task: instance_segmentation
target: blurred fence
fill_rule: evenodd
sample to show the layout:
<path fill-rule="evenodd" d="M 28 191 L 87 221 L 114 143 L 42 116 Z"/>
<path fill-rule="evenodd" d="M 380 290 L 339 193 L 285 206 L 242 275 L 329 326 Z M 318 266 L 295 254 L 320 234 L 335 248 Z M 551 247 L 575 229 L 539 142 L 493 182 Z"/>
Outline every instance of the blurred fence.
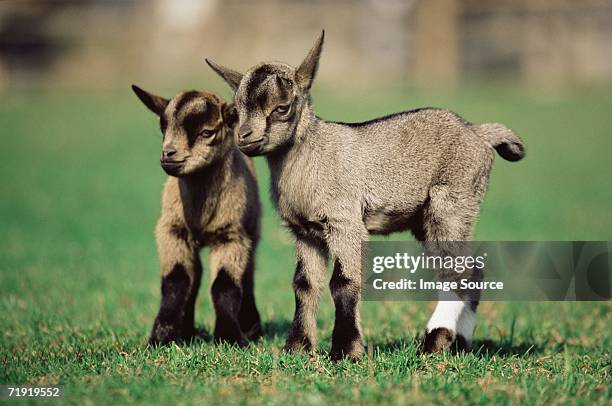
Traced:
<path fill-rule="evenodd" d="M 108 0 L 54 1 L 0 0 L 0 89 L 28 86 L 64 87 L 117 87 L 134 80 L 173 84 L 213 75 L 202 63 L 205 56 L 241 70 L 262 60 L 281 60 L 297 65 L 322 27 L 328 33 L 319 80 L 324 83 L 367 87 L 396 82 L 446 85 L 474 77 L 510 78 L 530 83 L 565 85 L 597 83 L 612 80 L 612 2 L 607 0 L 412 0 L 315 1 L 177 0 L 134 1 Z"/>

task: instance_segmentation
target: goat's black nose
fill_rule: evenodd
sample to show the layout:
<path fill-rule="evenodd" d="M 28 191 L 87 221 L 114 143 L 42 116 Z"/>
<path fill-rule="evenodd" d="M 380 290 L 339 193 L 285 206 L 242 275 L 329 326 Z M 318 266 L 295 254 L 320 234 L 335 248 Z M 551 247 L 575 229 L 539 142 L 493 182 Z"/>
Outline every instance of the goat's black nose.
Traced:
<path fill-rule="evenodd" d="M 177 151 L 175 149 L 169 148 L 168 149 L 164 149 L 162 153 L 163 157 L 164 160 L 169 158 L 173 156 Z"/>
<path fill-rule="evenodd" d="M 253 132 L 251 128 L 240 128 L 239 135 L 239 140 L 243 140 L 247 138 L 248 136 L 252 134 L 252 132 Z"/>

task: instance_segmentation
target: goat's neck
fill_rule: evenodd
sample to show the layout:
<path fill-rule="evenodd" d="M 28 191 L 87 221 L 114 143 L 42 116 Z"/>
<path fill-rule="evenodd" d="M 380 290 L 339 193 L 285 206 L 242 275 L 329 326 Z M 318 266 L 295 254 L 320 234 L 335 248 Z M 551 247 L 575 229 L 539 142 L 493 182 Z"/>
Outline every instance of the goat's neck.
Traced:
<path fill-rule="evenodd" d="M 280 186 L 282 179 L 292 175 L 296 175 L 295 171 L 299 169 L 298 159 L 302 158 L 309 159 L 303 154 L 312 154 L 317 152 L 311 150 L 308 145 L 310 138 L 316 136 L 317 129 L 321 124 L 322 120 L 317 117 L 312 109 L 310 102 L 307 102 L 302 111 L 290 142 L 276 150 L 266 156 L 271 176 L 271 185 L 272 199 L 276 204 L 280 197 Z"/>
<path fill-rule="evenodd" d="M 218 160 L 200 171 L 186 176 L 180 177 L 178 181 L 181 198 L 184 204 L 189 204 L 193 206 L 200 206 L 203 201 L 209 198 L 219 195 L 224 185 L 227 181 L 230 171 L 232 156 L 227 159 Z"/>

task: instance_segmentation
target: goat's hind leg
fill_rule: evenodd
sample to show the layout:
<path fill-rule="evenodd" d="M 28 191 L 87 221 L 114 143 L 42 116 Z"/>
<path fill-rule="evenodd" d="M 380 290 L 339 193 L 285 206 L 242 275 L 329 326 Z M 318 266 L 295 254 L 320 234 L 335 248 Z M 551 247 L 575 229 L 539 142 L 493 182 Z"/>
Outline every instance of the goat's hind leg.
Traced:
<path fill-rule="evenodd" d="M 447 257 L 454 257 L 471 255 L 467 241 L 471 240 L 473 226 L 480 202 L 478 197 L 468 193 L 453 192 L 445 186 L 434 186 L 430 192 L 430 200 L 423 214 L 423 228 L 426 248 L 428 255 Z M 471 343 L 476 320 L 476 310 L 480 296 L 480 291 L 467 291 L 458 289 L 448 292 L 439 292 L 439 301 L 427 325 L 424 347 L 425 352 L 437 352 L 447 349 L 467 349 Z M 442 281 L 453 281 L 459 285 L 461 279 L 472 281 L 482 280 L 482 271 L 474 268 L 458 273 L 454 269 L 438 271 L 438 279 Z"/>

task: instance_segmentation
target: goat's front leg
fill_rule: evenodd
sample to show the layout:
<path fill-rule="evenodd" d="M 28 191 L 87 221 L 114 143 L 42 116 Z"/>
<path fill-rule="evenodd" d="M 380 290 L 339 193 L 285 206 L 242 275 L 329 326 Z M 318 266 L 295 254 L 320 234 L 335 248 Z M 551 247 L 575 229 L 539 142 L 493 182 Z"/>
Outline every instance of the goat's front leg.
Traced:
<path fill-rule="evenodd" d="M 172 225 L 158 224 L 156 235 L 162 275 L 161 291 L 162 295 L 160 308 L 154 323 L 149 341 L 150 345 L 164 345 L 174 341 L 188 340 L 194 333 L 194 309 L 201 278 L 202 270 L 197 247 L 190 243 L 186 229 L 178 225 Z"/>
<path fill-rule="evenodd" d="M 331 360 L 338 360 L 344 357 L 359 359 L 364 353 L 364 346 L 361 333 L 359 308 L 361 296 L 361 242 L 368 238 L 368 232 L 360 221 L 355 223 L 330 227 L 328 242 L 330 251 L 335 257 L 334 269 L 330 283 L 330 288 L 335 306 L 335 322 L 332 335 L 332 345 L 330 355 Z"/>
<path fill-rule="evenodd" d="M 225 341 L 242 346 L 246 346 L 248 341 L 240 326 L 239 315 L 243 297 L 243 285 L 244 275 L 248 270 L 250 258 L 251 242 L 244 240 L 234 240 L 218 244 L 211 247 L 210 257 L 211 269 L 211 294 L 216 316 L 214 335 L 216 341 Z"/>
<path fill-rule="evenodd" d="M 251 340 L 255 340 L 261 337 L 262 331 L 260 316 L 255 302 L 254 291 L 255 251 L 255 246 L 252 246 L 246 270 L 242 278 L 242 301 L 238 317 L 241 331 Z"/>
<path fill-rule="evenodd" d="M 321 291 L 324 284 L 324 276 L 327 268 L 328 252 L 324 242 L 310 238 L 298 236 L 296 242 L 296 268 L 293 283 L 295 295 L 295 312 L 293 321 L 284 347 L 286 351 L 310 351 L 316 348 L 317 333 L 316 316 Z"/>

